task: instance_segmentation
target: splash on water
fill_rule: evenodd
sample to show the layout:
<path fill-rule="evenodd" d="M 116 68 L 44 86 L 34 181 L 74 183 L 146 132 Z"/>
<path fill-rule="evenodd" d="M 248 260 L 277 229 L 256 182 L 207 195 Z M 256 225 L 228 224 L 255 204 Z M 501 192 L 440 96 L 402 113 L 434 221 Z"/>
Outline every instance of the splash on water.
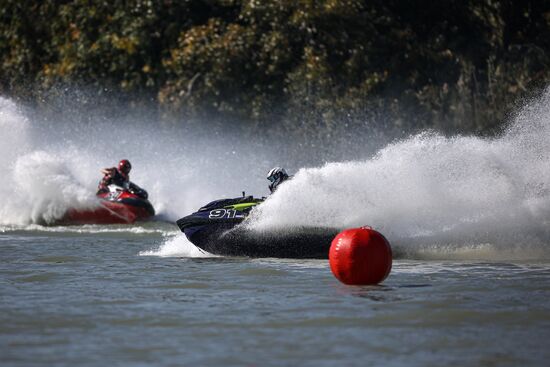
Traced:
<path fill-rule="evenodd" d="M 150 200 L 155 208 L 159 218 L 172 222 L 181 216 L 220 196 L 238 196 L 242 190 L 251 191 L 263 189 L 263 173 L 269 164 L 264 162 L 266 154 L 258 152 L 252 143 L 239 146 L 238 138 L 209 131 L 197 139 L 197 133 L 188 129 L 162 125 L 145 119 L 109 120 L 104 118 L 89 116 L 83 121 L 79 121 L 79 111 L 67 111 L 67 115 L 55 121 L 35 111 L 21 108 L 10 100 L 0 97 L 0 170 L 3 180 L 0 190 L 0 226 L 13 225 L 50 224 L 61 218 L 68 208 L 85 208 L 97 205 L 95 194 L 101 168 L 114 166 L 121 159 L 126 158 L 131 160 L 133 167 L 130 179 L 149 192 Z"/>
<path fill-rule="evenodd" d="M 102 225 L 89 225 L 91 224 L 75 226 L 51 226 L 35 224 L 31 224 L 29 225 L 6 225 L 0 227 L 0 233 L 12 233 L 47 232 L 61 234 L 99 234 L 126 235 L 131 234 L 140 236 L 145 235 L 150 235 L 154 236 L 158 235 L 165 236 L 173 236 L 178 233 L 176 229 L 172 227 L 167 228 L 167 226 L 153 225 L 143 226 L 145 225 L 112 225 L 108 226 Z"/>
<path fill-rule="evenodd" d="M 163 244 L 156 249 L 145 251 L 139 253 L 140 256 L 149 256 L 172 257 L 187 257 L 200 258 L 217 257 L 198 248 L 188 241 L 186 237 L 182 235 L 177 235 L 175 236 L 170 236 L 165 240 Z"/>
<path fill-rule="evenodd" d="M 344 228 L 369 225 L 379 230 L 387 236 L 398 254 L 426 258 L 448 257 L 455 258 L 497 258 L 501 255 L 511 258 L 524 258 L 549 257 L 550 250 L 550 89 L 540 99 L 532 102 L 518 112 L 509 128 L 498 138 L 488 139 L 460 136 L 448 138 L 429 131 L 389 145 L 369 160 L 326 164 L 322 167 L 302 169 L 263 204 L 254 211 L 246 226 L 255 230 L 283 230 L 292 227 L 329 227 Z"/>

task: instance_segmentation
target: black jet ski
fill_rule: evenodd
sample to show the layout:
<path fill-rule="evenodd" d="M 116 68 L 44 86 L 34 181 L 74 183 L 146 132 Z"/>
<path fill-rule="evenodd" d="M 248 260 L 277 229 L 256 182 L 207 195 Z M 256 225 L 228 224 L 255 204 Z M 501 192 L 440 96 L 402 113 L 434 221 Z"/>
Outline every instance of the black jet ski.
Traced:
<path fill-rule="evenodd" d="M 258 231 L 250 229 L 240 224 L 248 217 L 253 208 L 262 203 L 265 200 L 248 196 L 244 196 L 237 198 L 216 200 L 202 207 L 196 212 L 180 219 L 176 223 L 180 229 L 195 246 L 211 254 L 227 256 L 267 257 L 327 259 L 331 241 L 339 231 L 333 228 L 306 228 L 300 227 L 266 231 Z"/>

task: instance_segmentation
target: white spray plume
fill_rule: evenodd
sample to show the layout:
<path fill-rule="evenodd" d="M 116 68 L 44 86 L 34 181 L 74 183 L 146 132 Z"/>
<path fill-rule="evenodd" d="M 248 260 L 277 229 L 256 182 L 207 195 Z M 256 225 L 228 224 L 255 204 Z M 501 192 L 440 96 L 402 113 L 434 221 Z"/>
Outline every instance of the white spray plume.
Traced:
<path fill-rule="evenodd" d="M 321 167 L 302 169 L 289 181 L 281 185 L 278 190 L 253 212 L 247 226 L 255 230 L 283 230 L 293 227 L 331 227 L 340 229 L 368 225 L 379 230 L 396 243 L 399 251 L 418 251 L 418 246 L 434 246 L 485 244 L 509 247 L 533 245 L 546 256 L 549 252 L 550 232 L 550 89 L 541 98 L 529 104 L 515 116 L 513 123 L 502 137 L 490 139 L 457 136 L 450 139 L 429 131 L 389 145 L 369 160 L 327 164 Z"/>
<path fill-rule="evenodd" d="M 3 180 L 0 189 L 0 225 L 27 225 L 35 223 L 52 223 L 61 218 L 68 208 L 87 207 L 97 202 L 94 197 L 102 168 L 115 166 L 120 159 L 129 159 L 132 163 L 131 180 L 148 191 L 150 199 L 161 219 L 173 221 L 195 210 L 207 202 L 223 196 L 239 196 L 242 190 L 259 192 L 267 189 L 264 173 L 269 167 L 265 158 L 268 154 L 258 150 L 251 144 L 238 144 L 243 141 L 237 137 L 219 134 L 215 131 L 198 132 L 187 129 L 163 125 L 144 119 L 113 120 L 91 116 L 84 116 L 78 111 L 68 111 L 63 120 L 55 120 L 39 111 L 22 109 L 9 99 L 0 97 L 0 170 Z"/>

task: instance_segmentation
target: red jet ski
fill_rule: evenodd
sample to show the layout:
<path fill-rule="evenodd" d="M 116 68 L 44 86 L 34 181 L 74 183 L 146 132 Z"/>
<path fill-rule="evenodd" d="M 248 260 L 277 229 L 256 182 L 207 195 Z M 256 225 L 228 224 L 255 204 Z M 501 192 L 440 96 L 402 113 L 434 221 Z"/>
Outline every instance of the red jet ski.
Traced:
<path fill-rule="evenodd" d="M 97 207 L 82 209 L 69 209 L 61 221 L 61 224 L 72 224 L 76 225 L 89 224 L 132 224 L 137 221 L 147 220 L 155 215 L 155 211 L 152 205 L 147 198 L 147 193 L 143 190 L 140 192 L 133 192 L 127 189 L 114 185 L 109 185 L 109 192 L 98 194 L 99 204 Z"/>

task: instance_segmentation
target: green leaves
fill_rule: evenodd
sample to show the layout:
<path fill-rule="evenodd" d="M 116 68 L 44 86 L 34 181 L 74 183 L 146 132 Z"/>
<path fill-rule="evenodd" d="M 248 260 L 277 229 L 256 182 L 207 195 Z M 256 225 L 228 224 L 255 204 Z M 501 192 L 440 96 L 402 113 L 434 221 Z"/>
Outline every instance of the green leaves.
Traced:
<path fill-rule="evenodd" d="M 330 133 L 342 117 L 359 121 L 382 116 L 397 129 L 406 130 L 429 126 L 452 132 L 462 130 L 485 131 L 494 127 L 494 122 L 505 117 L 507 104 L 531 86 L 548 82 L 550 70 L 548 12 L 536 0 L 495 2 L 491 0 L 476 1 L 408 2 L 396 0 L 359 1 L 355 0 L 217 0 L 160 1 L 138 0 L 125 1 L 49 0 L 3 0 L 0 9 L 0 87 L 4 93 L 31 98 L 37 97 L 38 91 L 59 84 L 82 84 L 101 91 L 106 87 L 136 103 L 154 97 L 165 115 L 177 119 L 206 116 L 257 128 L 276 125 L 289 130 L 321 127 Z"/>

